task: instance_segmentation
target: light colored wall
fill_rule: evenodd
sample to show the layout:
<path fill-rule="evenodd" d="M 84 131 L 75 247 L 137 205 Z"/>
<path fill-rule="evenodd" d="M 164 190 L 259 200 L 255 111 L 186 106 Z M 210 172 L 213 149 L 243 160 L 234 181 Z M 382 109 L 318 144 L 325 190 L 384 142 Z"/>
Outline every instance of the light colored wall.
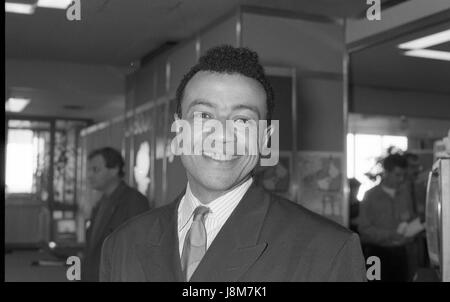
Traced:
<path fill-rule="evenodd" d="M 362 86 L 353 86 L 351 93 L 351 111 L 355 113 L 378 115 L 391 115 L 416 117 L 421 118 L 450 119 L 450 95 L 424 92 L 387 89 Z"/>
<path fill-rule="evenodd" d="M 342 54 L 344 50 L 343 35 L 343 29 L 336 25 L 332 24 L 314 22 L 297 19 L 284 18 L 273 16 L 257 15 L 245 13 L 243 15 L 242 29 L 243 45 L 257 51 L 264 64 L 278 66 L 296 67 L 301 71 L 305 70 L 312 71 L 341 73 L 342 67 Z"/>
<path fill-rule="evenodd" d="M 342 59 L 344 51 L 343 28 L 337 24 L 321 23 L 297 19 L 290 19 L 274 16 L 256 15 L 244 13 L 243 18 L 243 45 L 257 51 L 263 64 L 273 66 L 295 67 L 297 70 L 298 150 L 333 151 L 343 152 L 343 134 L 344 129 L 343 116 L 343 95 L 341 75 L 342 71 Z"/>
<path fill-rule="evenodd" d="M 168 59 L 168 63 L 170 67 L 168 86 L 168 90 L 172 93 L 175 93 L 176 90 L 185 73 L 195 64 L 197 60 L 196 45 L 196 40 L 191 40 L 177 49 L 169 55 Z"/>
<path fill-rule="evenodd" d="M 199 35 L 200 47 L 200 55 L 202 55 L 209 49 L 215 46 L 223 44 L 227 44 L 235 46 L 239 45 L 238 44 L 238 38 L 236 30 L 236 26 L 238 19 L 238 14 L 231 16 L 220 22 L 215 26 L 210 28 L 204 32 Z"/>
<path fill-rule="evenodd" d="M 168 53 L 162 53 L 146 64 L 141 67 L 133 76 L 134 80 L 127 83 L 127 90 L 132 89 L 131 85 L 134 85 L 135 92 L 134 103 L 133 107 L 137 107 L 148 102 L 153 101 L 167 93 L 166 88 L 167 88 L 166 81 L 166 66 L 168 57 Z M 128 98 L 126 102 L 131 102 Z"/>
<path fill-rule="evenodd" d="M 146 103 L 151 102 L 169 93 L 174 96 L 177 87 L 184 74 L 188 72 L 189 68 L 195 64 L 199 56 L 212 47 L 223 44 L 236 45 L 237 41 L 236 32 L 236 25 L 237 15 L 231 15 L 209 28 L 188 40 L 182 42 L 171 49 L 158 55 L 150 61 L 144 64 L 134 75 L 135 81 L 135 91 L 134 108 Z M 132 89 L 132 85 L 128 84 L 127 90 Z"/>
<path fill-rule="evenodd" d="M 298 83 L 298 96 L 299 104 L 298 109 L 299 131 L 299 150 L 314 150 L 343 152 L 344 148 L 343 143 L 344 124 L 343 115 L 343 100 L 342 96 L 343 92 L 342 82 L 334 80 L 303 78 L 299 78 Z"/>

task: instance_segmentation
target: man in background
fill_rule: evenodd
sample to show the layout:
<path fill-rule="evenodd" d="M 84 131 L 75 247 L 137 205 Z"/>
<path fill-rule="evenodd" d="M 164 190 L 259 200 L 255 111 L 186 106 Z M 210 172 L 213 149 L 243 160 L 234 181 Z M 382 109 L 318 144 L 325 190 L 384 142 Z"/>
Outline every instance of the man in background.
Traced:
<path fill-rule="evenodd" d="M 95 282 L 99 280 L 99 269 L 101 253 L 101 249 L 104 239 L 114 230 L 124 222 L 133 217 L 150 209 L 149 204 L 145 196 L 140 193 L 135 189 L 128 186 L 123 180 L 124 173 L 123 169 L 124 165 L 124 161 L 120 153 L 116 150 L 110 147 L 106 147 L 92 151 L 88 157 L 88 182 L 92 188 L 101 192 L 103 195 L 92 211 L 91 220 L 86 235 L 86 244 L 81 272 L 83 281 Z"/>
<path fill-rule="evenodd" d="M 407 162 L 407 166 L 406 173 L 405 182 L 402 189 L 405 190 L 406 195 L 409 197 L 411 203 L 411 207 L 416 217 L 420 217 L 421 221 L 425 221 L 425 210 L 426 188 L 426 182 L 421 179 L 420 177 L 422 170 L 422 166 L 419 159 L 419 155 L 409 152 L 405 152 L 404 156 Z"/>
<path fill-rule="evenodd" d="M 106 239 L 102 251 L 101 281 L 220 281 L 225 282 L 244 281 L 365 281 L 366 273 L 358 236 L 347 229 L 308 210 L 299 205 L 266 191 L 253 181 L 254 170 L 260 161 L 260 152 L 239 154 L 233 150 L 249 150 L 252 143 L 261 149 L 268 144 L 269 129 L 256 129 L 255 135 L 247 134 L 248 140 L 237 139 L 235 128 L 227 127 L 219 131 L 213 131 L 202 123 L 213 120 L 218 123 L 253 124 L 257 127 L 261 121 L 270 121 L 274 107 L 273 91 L 255 52 L 246 48 L 236 48 L 226 45 L 209 49 L 183 78 L 177 90 L 177 112 L 175 118 L 193 128 L 192 144 L 180 156 L 187 175 L 186 189 L 171 203 L 140 216 L 123 225 Z M 215 148 L 205 143 L 207 139 L 214 143 Z M 200 154 L 191 153 L 198 147 Z"/>
<path fill-rule="evenodd" d="M 400 189 L 405 179 L 405 175 L 407 167 L 407 161 L 403 155 L 394 153 L 387 156 L 383 161 L 383 166 L 384 172 L 381 183 L 370 190 L 366 193 L 360 208 L 359 229 L 362 242 L 366 245 L 367 256 L 378 256 L 381 261 L 381 281 L 408 281 L 408 272 L 407 243 L 412 240 L 405 232 L 407 224 L 414 217 L 410 205 L 405 198 L 400 198 Z"/>
<path fill-rule="evenodd" d="M 422 173 L 422 166 L 417 154 L 405 151 L 404 156 L 407 162 L 407 165 L 405 181 L 401 188 L 401 194 L 405 201 L 409 203 L 411 208 L 413 217 L 420 220 L 421 224 L 425 222 L 426 183 L 426 173 Z M 414 275 L 419 268 L 423 268 L 429 266 L 426 239 L 426 233 L 423 231 L 413 238 L 415 239 L 408 245 L 408 253 L 409 265 L 411 269 L 410 275 Z"/>

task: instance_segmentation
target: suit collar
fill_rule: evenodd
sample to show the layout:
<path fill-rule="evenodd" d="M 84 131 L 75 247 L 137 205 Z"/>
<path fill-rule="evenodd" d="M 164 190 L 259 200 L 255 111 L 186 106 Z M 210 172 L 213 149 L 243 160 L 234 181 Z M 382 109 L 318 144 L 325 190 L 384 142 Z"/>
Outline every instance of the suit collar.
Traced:
<path fill-rule="evenodd" d="M 267 247 L 267 243 L 259 240 L 264 221 L 270 204 L 269 197 L 262 189 L 254 184 L 249 189 L 215 238 L 196 270 L 192 276 L 190 281 L 237 281 L 264 252 Z"/>
<path fill-rule="evenodd" d="M 178 206 L 184 194 L 184 190 L 167 208 L 159 217 L 148 233 L 144 243 L 139 243 L 135 246 L 138 259 L 141 265 L 145 275 L 146 281 L 185 281 L 181 269 L 181 263 L 178 245 L 177 214 Z"/>
<path fill-rule="evenodd" d="M 253 182 L 253 178 L 249 178 L 238 186 L 212 201 L 207 204 L 202 204 L 195 196 L 190 189 L 189 182 L 187 185 L 186 191 L 183 198 L 181 200 L 178 209 L 178 231 L 187 224 L 193 215 L 194 210 L 199 206 L 207 206 L 212 211 L 208 216 L 213 215 L 213 217 L 221 217 L 217 223 L 220 225 L 225 222 L 242 199 Z"/>
<path fill-rule="evenodd" d="M 253 183 L 249 189 L 215 238 L 193 275 L 190 281 L 237 281 L 265 251 L 268 243 L 259 241 L 261 231 L 270 204 L 269 195 Z M 149 231 L 145 244 L 136 244 L 137 255 L 145 274 L 147 281 L 185 281 L 181 268 L 177 227 L 178 205 L 184 195 L 184 191 L 158 218 L 156 223 Z"/>
<path fill-rule="evenodd" d="M 96 221 L 94 221 L 94 229 L 92 230 L 91 241 L 95 244 L 100 243 L 101 245 L 102 241 L 98 239 L 100 239 L 116 210 L 121 201 L 124 202 L 124 196 L 123 196 L 126 192 L 127 186 L 123 180 L 119 184 L 110 196 L 103 196 L 101 200 L 103 204 L 99 204 L 99 209 L 97 213 Z"/>

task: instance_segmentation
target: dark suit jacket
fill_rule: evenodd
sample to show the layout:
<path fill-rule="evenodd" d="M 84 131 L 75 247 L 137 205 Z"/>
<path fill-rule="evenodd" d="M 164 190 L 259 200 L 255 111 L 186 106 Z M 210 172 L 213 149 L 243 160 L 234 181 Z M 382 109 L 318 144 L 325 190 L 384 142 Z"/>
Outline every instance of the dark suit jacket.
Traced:
<path fill-rule="evenodd" d="M 299 205 L 271 194 L 257 186 L 252 185 L 217 235 L 191 278 L 191 281 L 366 281 L 365 266 L 358 237 L 347 229 L 312 212 Z M 177 229 L 177 211 L 181 195 L 174 203 L 158 208 L 139 216 L 123 225 L 106 239 L 103 246 L 100 281 L 184 281 L 181 270 Z"/>
<path fill-rule="evenodd" d="M 124 222 L 137 215 L 149 210 L 149 204 L 147 198 L 136 190 L 130 187 L 122 181 L 119 185 L 109 197 L 103 197 L 92 211 L 91 225 L 86 234 L 86 246 L 84 251 L 83 264 L 81 268 L 82 281 L 99 281 L 99 272 L 102 244 L 105 238 Z"/>

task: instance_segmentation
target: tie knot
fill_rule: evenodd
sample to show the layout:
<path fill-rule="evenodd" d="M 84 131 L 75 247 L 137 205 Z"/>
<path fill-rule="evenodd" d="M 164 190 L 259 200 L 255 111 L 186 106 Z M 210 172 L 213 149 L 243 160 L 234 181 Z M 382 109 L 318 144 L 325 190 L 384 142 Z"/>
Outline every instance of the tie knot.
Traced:
<path fill-rule="evenodd" d="M 203 220 L 204 216 L 211 210 L 207 207 L 203 206 L 199 206 L 194 210 L 194 214 L 193 221 L 198 221 Z"/>

